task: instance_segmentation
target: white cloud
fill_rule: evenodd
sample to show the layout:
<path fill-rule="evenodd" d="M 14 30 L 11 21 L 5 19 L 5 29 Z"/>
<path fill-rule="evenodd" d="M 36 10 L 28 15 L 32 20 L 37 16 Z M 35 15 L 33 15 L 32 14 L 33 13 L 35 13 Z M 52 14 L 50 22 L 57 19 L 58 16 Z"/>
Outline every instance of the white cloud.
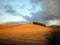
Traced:
<path fill-rule="evenodd" d="M 56 19 L 54 20 L 52 20 L 46 21 L 46 25 L 48 26 L 55 25 L 60 25 L 60 20 Z"/>
<path fill-rule="evenodd" d="M 28 21 L 26 20 L 22 17 L 21 16 L 17 16 L 7 15 L 6 16 L 4 15 L 2 16 L 0 16 L 0 24 L 6 23 L 9 22 L 17 22 Z"/>

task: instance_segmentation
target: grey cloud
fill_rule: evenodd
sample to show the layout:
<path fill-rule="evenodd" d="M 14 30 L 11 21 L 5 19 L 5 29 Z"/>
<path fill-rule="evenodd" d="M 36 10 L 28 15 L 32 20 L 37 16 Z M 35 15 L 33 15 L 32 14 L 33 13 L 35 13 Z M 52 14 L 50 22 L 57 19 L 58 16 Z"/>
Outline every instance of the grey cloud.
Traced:
<path fill-rule="evenodd" d="M 34 21 L 38 21 L 43 20 L 43 21 L 55 19 L 60 19 L 60 0 L 30 0 L 30 1 L 33 6 L 32 11 L 30 14 L 32 14 L 32 17 L 26 16 L 24 16 L 19 13 L 14 9 L 12 8 L 14 7 L 8 4 L 2 3 L 0 3 L 0 5 L 1 7 L 1 4 L 3 4 L 2 7 L 3 7 L 5 12 L 12 15 L 17 15 L 21 16 L 27 20 L 33 22 Z M 35 11 L 35 7 L 36 9 L 38 4 L 40 6 L 42 6 L 42 10 L 43 8 L 42 12 L 40 9 L 36 12 L 32 12 L 34 11 Z M 24 8 L 24 4 L 23 6 L 20 8 Z M 0 2 L 4 2 L 2 0 Z M 41 3 L 41 5 L 39 4 Z"/>
<path fill-rule="evenodd" d="M 14 10 L 12 6 L 8 5 L 4 5 L 5 11 L 7 13 L 9 13 L 13 15 L 17 15 L 18 13 Z"/>
<path fill-rule="evenodd" d="M 31 22 L 29 22 L 25 21 L 27 22 L 22 21 L 24 22 L 7 22 L 4 24 L 28 24 L 26 23 L 31 24 Z"/>
<path fill-rule="evenodd" d="M 0 15 L 3 15 L 1 12 Z"/>
<path fill-rule="evenodd" d="M 30 22 L 31 18 L 28 16 L 24 16 L 16 11 L 17 10 L 14 10 L 12 6 L 8 5 L 4 5 L 5 11 L 5 12 L 10 14 L 14 16 L 18 15 L 18 16 L 22 17 Z"/>
<path fill-rule="evenodd" d="M 43 1 L 41 0 L 31 0 L 29 1 L 33 4 L 38 4 Z"/>
<path fill-rule="evenodd" d="M 4 12 L 10 14 L 14 16 L 18 15 L 18 16 L 22 17 L 30 22 L 29 20 L 32 19 L 28 16 L 24 16 L 19 13 L 14 9 L 13 8 L 11 5 L 7 4 L 6 5 L 2 5 Z"/>
<path fill-rule="evenodd" d="M 33 3 L 37 5 L 40 3 L 41 3 L 41 5 L 43 8 L 43 12 L 38 10 L 38 12 L 33 13 L 34 12 L 30 12 L 32 13 L 32 17 L 34 19 L 41 19 L 42 17 L 42 20 L 47 20 L 56 19 L 60 19 L 60 0 L 34 0 L 30 3 L 34 2 Z M 40 14 L 41 13 L 42 13 L 44 14 Z M 40 5 L 39 4 L 39 6 L 40 6 Z M 44 13 L 44 12 L 45 12 L 46 13 Z M 38 15 L 39 15 L 39 16 L 38 17 Z M 36 16 L 37 16 L 37 17 L 36 18 Z"/>
<path fill-rule="evenodd" d="M 33 21 L 38 21 L 43 20 L 43 19 L 46 15 L 45 16 L 46 13 L 39 10 L 40 11 L 38 11 L 34 13 L 32 11 L 31 15 L 32 13 L 32 17 L 31 17 Z"/>
<path fill-rule="evenodd" d="M 17 11 L 16 12 L 14 8 L 13 10 L 13 5 L 12 7 L 9 3 L 8 5 L 8 0 L 0 0 L 0 9 L 4 10 L 3 11 L 3 12 L 8 13 L 12 15 L 17 15 L 18 14 Z"/>
<path fill-rule="evenodd" d="M 0 9 L 1 9 L 7 13 L 14 15 L 16 14 L 16 12 L 11 5 L 7 3 L 9 1 L 7 0 L 0 0 Z"/>

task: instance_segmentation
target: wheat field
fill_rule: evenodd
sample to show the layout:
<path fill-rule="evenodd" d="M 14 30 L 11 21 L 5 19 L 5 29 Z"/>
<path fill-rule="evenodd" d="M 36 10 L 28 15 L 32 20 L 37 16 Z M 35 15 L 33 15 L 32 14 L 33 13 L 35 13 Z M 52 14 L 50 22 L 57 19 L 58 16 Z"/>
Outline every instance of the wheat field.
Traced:
<path fill-rule="evenodd" d="M 39 27 L 39 25 L 29 24 L 1 24 L 0 27 L 0 44 L 3 45 L 11 45 L 9 44 L 14 45 L 12 44 L 17 45 L 47 45 L 49 41 L 48 40 L 51 36 L 51 34 L 53 31 L 51 27 L 45 27 L 40 25 Z"/>

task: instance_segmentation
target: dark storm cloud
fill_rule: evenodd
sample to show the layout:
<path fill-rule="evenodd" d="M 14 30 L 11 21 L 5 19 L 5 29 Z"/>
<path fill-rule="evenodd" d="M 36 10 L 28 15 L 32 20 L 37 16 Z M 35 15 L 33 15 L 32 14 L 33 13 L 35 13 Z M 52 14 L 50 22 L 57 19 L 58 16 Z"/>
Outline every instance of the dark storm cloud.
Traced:
<path fill-rule="evenodd" d="M 31 11 L 32 17 L 33 19 L 37 20 L 38 18 L 38 20 L 42 18 L 42 20 L 49 20 L 56 19 L 60 19 L 60 0 L 31 0 L 31 3 L 34 5 L 35 4 L 43 7 L 43 12 L 41 11 L 39 11 L 40 9 L 38 11 L 34 13 L 32 12 Z M 42 13 L 44 14 L 39 14 Z M 41 6 L 40 4 L 41 2 Z"/>
<path fill-rule="evenodd" d="M 38 21 L 44 19 L 44 18 L 46 15 L 44 15 L 46 13 L 39 10 L 39 11 L 30 13 L 32 14 L 32 17 L 31 18 L 33 21 Z M 43 15 L 43 16 L 42 16 Z"/>

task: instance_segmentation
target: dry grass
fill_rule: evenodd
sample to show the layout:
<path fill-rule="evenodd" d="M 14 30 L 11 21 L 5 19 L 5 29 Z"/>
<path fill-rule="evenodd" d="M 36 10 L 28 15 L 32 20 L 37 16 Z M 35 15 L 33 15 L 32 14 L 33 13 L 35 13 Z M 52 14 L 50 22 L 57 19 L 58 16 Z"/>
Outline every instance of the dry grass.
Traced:
<path fill-rule="evenodd" d="M 13 44 L 11 43 L 15 44 L 13 43 L 21 45 L 23 42 L 24 44 L 22 45 L 30 45 L 28 44 L 35 45 L 36 44 L 37 45 L 38 43 L 38 45 L 42 44 L 40 45 L 45 45 L 48 41 L 49 36 L 50 37 L 52 30 L 50 27 L 46 27 L 37 25 L 29 24 L 1 24 L 0 27 L 0 42 L 11 44 Z"/>

